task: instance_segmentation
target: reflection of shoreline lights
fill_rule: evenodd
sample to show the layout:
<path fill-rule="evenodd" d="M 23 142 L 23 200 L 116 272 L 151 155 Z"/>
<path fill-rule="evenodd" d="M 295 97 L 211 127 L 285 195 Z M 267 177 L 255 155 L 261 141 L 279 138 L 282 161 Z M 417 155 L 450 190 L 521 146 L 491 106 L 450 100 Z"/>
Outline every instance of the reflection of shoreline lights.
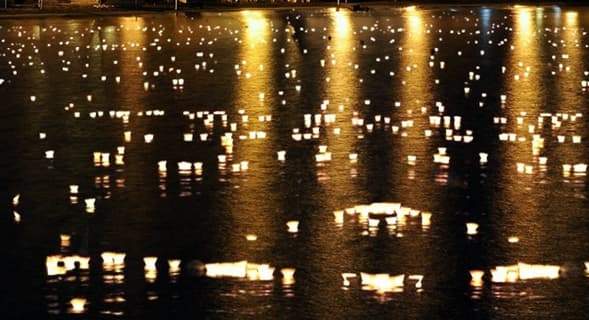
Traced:
<path fill-rule="evenodd" d="M 566 23 L 569 25 L 575 25 L 577 21 L 578 17 L 578 12 L 574 11 L 568 11 L 565 13 Z"/>
<path fill-rule="evenodd" d="M 247 32 L 249 34 L 252 36 L 255 36 L 266 32 L 265 28 L 269 25 L 264 18 L 263 14 L 258 11 L 246 10 L 241 12 L 246 24 Z"/>
<path fill-rule="evenodd" d="M 345 38 L 349 37 L 349 33 L 351 28 L 350 17 L 346 12 L 342 11 L 336 11 L 333 7 L 331 10 L 333 16 L 335 20 L 335 29 L 336 35 L 340 38 L 345 37 Z"/>

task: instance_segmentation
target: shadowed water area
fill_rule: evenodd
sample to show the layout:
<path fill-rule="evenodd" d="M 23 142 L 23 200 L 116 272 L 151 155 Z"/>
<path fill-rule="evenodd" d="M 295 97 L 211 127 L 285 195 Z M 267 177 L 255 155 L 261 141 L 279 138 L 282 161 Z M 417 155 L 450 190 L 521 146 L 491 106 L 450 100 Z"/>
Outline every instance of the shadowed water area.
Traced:
<path fill-rule="evenodd" d="M 0 19 L 0 188 L 3 276 L 0 304 L 2 319 L 163 319 L 188 318 L 325 319 L 359 318 L 364 319 L 583 319 L 589 310 L 589 280 L 584 262 L 589 260 L 587 88 L 589 84 L 589 9 L 582 7 L 418 7 L 392 8 L 381 6 L 364 13 L 324 8 L 142 15 L 135 17 Z"/>

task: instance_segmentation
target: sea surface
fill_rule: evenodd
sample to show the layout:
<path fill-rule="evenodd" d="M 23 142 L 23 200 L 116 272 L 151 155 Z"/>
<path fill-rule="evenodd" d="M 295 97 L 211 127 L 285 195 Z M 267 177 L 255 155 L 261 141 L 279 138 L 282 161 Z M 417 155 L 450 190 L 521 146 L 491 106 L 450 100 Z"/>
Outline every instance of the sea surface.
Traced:
<path fill-rule="evenodd" d="M 527 6 L 462 6 L 396 7 L 377 6 L 366 12 L 329 8 L 231 11 L 109 17 L 0 19 L 0 225 L 3 282 L 0 291 L 0 319 L 586 319 L 589 309 L 589 280 L 584 262 L 589 261 L 589 202 L 587 198 L 589 50 L 589 7 Z"/>

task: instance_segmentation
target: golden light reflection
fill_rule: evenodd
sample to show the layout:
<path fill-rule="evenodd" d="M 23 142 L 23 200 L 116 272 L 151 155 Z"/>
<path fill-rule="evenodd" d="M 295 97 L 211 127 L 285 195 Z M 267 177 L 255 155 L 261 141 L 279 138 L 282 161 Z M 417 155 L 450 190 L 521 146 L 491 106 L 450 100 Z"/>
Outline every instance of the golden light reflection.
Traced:
<path fill-rule="evenodd" d="M 246 29 L 247 27 L 246 34 L 250 41 L 248 41 L 249 45 L 254 45 L 251 40 L 252 40 L 259 35 L 261 40 L 264 40 L 264 35 L 268 33 L 268 21 L 264 15 L 263 11 L 250 10 L 246 10 L 241 12 Z"/>
<path fill-rule="evenodd" d="M 234 86 L 238 119 L 231 133 L 226 134 L 227 138 L 223 138 L 226 148 L 225 154 L 218 157 L 221 175 L 225 172 L 221 165 L 231 169 L 233 184 L 240 186 L 234 190 L 230 209 L 234 215 L 236 233 L 240 235 L 231 245 L 230 255 L 248 257 L 249 248 L 259 250 L 273 244 L 273 235 L 268 232 L 276 220 L 267 215 L 273 211 L 269 209 L 275 204 L 272 196 L 259 191 L 268 190 L 272 181 L 267 177 L 275 177 L 268 163 L 275 163 L 275 154 L 268 150 L 274 150 L 273 140 L 268 131 L 271 124 L 276 102 L 275 95 L 277 91 L 273 77 L 276 72 L 275 66 L 272 62 L 276 53 L 273 38 L 273 27 L 267 11 L 262 10 L 245 10 L 238 15 L 241 29 L 238 46 L 238 61 L 234 64 L 238 84 Z M 248 175 L 248 169 L 256 170 L 256 175 Z M 265 235 L 264 241 L 259 241 L 257 235 Z M 243 236 L 247 238 L 249 246 L 244 246 Z"/>
<path fill-rule="evenodd" d="M 350 16 L 348 12 L 342 11 L 338 11 L 334 9 L 331 9 L 331 14 L 333 15 L 334 25 L 334 29 L 336 33 L 338 39 L 349 39 L 352 31 L 351 26 Z"/>
<path fill-rule="evenodd" d="M 433 76 L 432 68 L 428 67 L 432 44 L 424 26 L 423 12 L 416 8 L 413 8 L 405 11 L 404 31 L 400 40 L 401 59 L 399 65 L 399 80 L 400 98 L 394 103 L 401 121 L 401 127 L 397 130 L 400 134 L 398 139 L 400 154 L 407 157 L 406 174 L 399 175 L 405 196 L 419 195 L 430 183 L 426 184 L 424 179 L 417 179 L 416 174 L 429 166 L 424 166 L 422 162 L 431 157 L 428 153 L 430 140 L 424 133 L 429 124 L 428 109 L 433 107 L 434 102 L 433 89 Z M 413 206 L 422 201 L 414 197 L 403 201 Z M 420 185 L 419 180 L 424 182 Z"/>
<path fill-rule="evenodd" d="M 393 141 L 392 145 L 396 171 L 393 177 L 399 199 L 403 204 L 403 208 L 409 208 L 409 212 L 416 212 L 419 218 L 421 210 L 425 211 L 421 218 L 421 231 L 429 230 L 431 222 L 431 208 L 435 206 L 436 197 L 425 197 L 426 194 L 434 194 L 435 184 L 427 179 L 428 171 L 432 169 L 430 150 L 433 138 L 428 136 L 427 131 L 430 127 L 429 116 L 435 105 L 434 87 L 435 71 L 429 64 L 436 57 L 429 57 L 435 44 L 433 39 L 428 32 L 427 12 L 415 7 L 403 11 L 403 31 L 399 33 L 399 46 L 395 46 L 400 58 L 393 84 L 398 95 L 393 97 L 393 112 L 391 116 L 399 125 L 392 126 Z M 398 250 L 406 259 L 406 263 L 417 265 L 427 265 L 430 256 L 427 249 L 429 246 L 423 243 L 420 236 L 411 241 L 400 241 Z M 412 224 L 411 219 L 414 215 L 408 214 L 397 215 L 396 230 L 396 237 L 404 237 L 404 230 L 409 230 Z M 420 209 L 414 211 L 416 207 Z"/>
<path fill-rule="evenodd" d="M 344 11 L 336 11 L 333 7 L 329 13 L 331 19 L 329 28 L 331 38 L 326 42 L 325 63 L 320 64 L 325 71 L 325 78 L 322 82 L 324 86 L 324 95 L 321 113 L 316 113 L 314 117 L 324 117 L 319 126 L 315 121 L 316 128 L 326 131 L 326 144 L 319 147 L 319 152 L 316 156 L 318 164 L 318 180 L 327 182 L 323 185 L 328 194 L 346 197 L 353 189 L 354 182 L 352 179 L 356 174 L 357 155 L 353 156 L 356 160 L 351 162 L 343 160 L 349 158 L 354 152 L 355 141 L 356 137 L 352 123 L 353 114 L 359 106 L 358 79 L 354 66 L 357 62 L 357 52 L 355 47 L 356 37 L 353 27 L 350 12 Z M 341 200 L 333 198 L 337 204 L 341 205 Z M 312 126 L 310 120 L 305 126 Z M 320 162 L 330 161 L 325 165 Z"/>
<path fill-rule="evenodd" d="M 538 219 L 540 194 L 525 185 L 530 185 L 531 177 L 538 175 L 537 158 L 541 154 L 539 146 L 543 143 L 531 133 L 528 124 L 534 124 L 537 118 L 541 114 L 544 100 L 543 94 L 546 90 L 543 86 L 543 79 L 546 75 L 546 71 L 542 61 L 542 54 L 541 39 L 537 31 L 539 27 L 536 17 L 538 13 L 534 9 L 522 6 L 516 8 L 514 13 L 513 40 L 504 75 L 505 79 L 506 93 L 502 98 L 502 110 L 505 114 L 506 121 L 502 121 L 500 126 L 503 136 L 498 138 L 503 141 L 503 159 L 501 163 L 501 170 L 504 187 L 500 197 L 505 197 L 506 201 L 509 205 L 502 209 L 506 212 L 505 221 L 500 224 L 502 229 L 500 232 L 506 241 L 509 236 L 515 236 L 526 235 L 521 238 L 523 242 L 538 240 L 540 224 Z M 539 246 L 524 247 L 513 243 L 509 247 L 510 253 L 516 255 L 525 248 L 526 254 L 539 254 L 533 250 Z"/>
<path fill-rule="evenodd" d="M 578 11 L 565 11 L 564 25 L 558 34 L 562 39 L 558 44 L 558 53 L 552 57 L 558 63 L 557 76 L 557 98 L 559 102 L 555 109 L 558 120 L 553 122 L 552 131 L 553 136 L 548 136 L 544 139 L 554 141 L 554 135 L 557 134 L 557 141 L 556 148 L 550 150 L 547 157 L 563 163 L 565 182 L 572 182 L 581 186 L 585 183 L 586 157 L 583 148 L 578 147 L 585 129 L 586 121 L 577 121 L 577 115 L 581 115 L 579 111 L 579 85 L 585 78 L 584 74 L 585 66 L 583 49 L 585 33 L 579 23 Z M 572 176 L 570 170 L 566 170 L 564 166 L 569 165 L 573 172 Z M 579 212 L 584 211 L 579 208 Z"/>

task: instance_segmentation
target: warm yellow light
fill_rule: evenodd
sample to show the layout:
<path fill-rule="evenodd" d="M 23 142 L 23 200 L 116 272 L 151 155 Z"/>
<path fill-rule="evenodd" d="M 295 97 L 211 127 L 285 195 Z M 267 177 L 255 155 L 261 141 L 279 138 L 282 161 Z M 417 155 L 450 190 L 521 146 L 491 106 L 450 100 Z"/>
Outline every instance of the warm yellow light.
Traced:
<path fill-rule="evenodd" d="M 282 281 L 283 285 L 291 285 L 295 283 L 294 275 L 295 271 L 295 269 L 293 268 L 282 268 L 281 271 L 283 277 Z"/>
<path fill-rule="evenodd" d="M 478 227 L 479 227 L 477 223 L 468 223 L 466 224 L 467 230 L 467 234 L 470 235 L 476 235 L 478 231 Z"/>
<path fill-rule="evenodd" d="M 248 29 L 247 32 L 248 35 L 258 35 L 266 32 L 266 27 L 267 29 L 268 24 L 262 13 L 263 12 L 251 10 L 246 10 L 241 12 L 244 19 L 245 23 Z"/>
<path fill-rule="evenodd" d="M 87 301 L 86 299 L 82 298 L 73 298 L 70 302 L 72 306 L 72 312 L 75 313 L 83 313 L 85 310 L 85 305 Z"/>
<path fill-rule="evenodd" d="M 332 7 L 332 11 L 334 18 L 335 27 L 336 35 L 340 38 L 346 38 L 350 36 L 351 28 L 350 17 L 348 13 L 344 11 L 337 11 L 333 8 Z"/>
<path fill-rule="evenodd" d="M 375 274 L 361 273 L 361 278 L 362 290 L 375 291 L 380 294 L 390 292 L 402 292 L 403 290 L 405 275 L 390 276 L 389 274 Z"/>
<path fill-rule="evenodd" d="M 484 271 L 478 270 L 472 270 L 471 272 L 470 270 L 471 279 L 471 283 L 470 281 L 471 286 L 476 287 L 482 287 L 483 283 L 483 281 L 482 279 L 484 275 Z"/>
<path fill-rule="evenodd" d="M 291 233 L 297 233 L 298 231 L 299 222 L 297 221 L 289 221 L 287 222 L 288 232 Z"/>

